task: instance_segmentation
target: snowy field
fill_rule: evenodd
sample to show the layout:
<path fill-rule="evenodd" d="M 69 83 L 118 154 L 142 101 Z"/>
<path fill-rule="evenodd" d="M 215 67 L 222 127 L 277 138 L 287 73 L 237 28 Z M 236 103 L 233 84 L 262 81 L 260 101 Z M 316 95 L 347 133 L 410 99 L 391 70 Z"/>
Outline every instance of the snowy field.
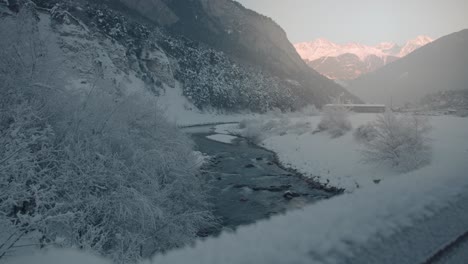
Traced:
<path fill-rule="evenodd" d="M 387 167 L 363 162 L 360 151 L 364 148 L 356 140 L 353 135 L 354 130 L 347 133 L 343 137 L 332 138 L 326 133 L 313 133 L 321 119 L 320 115 L 310 117 L 295 117 L 290 120 L 292 129 L 279 133 L 267 134 L 259 144 L 277 153 L 280 161 L 284 165 L 296 169 L 307 176 L 314 178 L 322 183 L 352 191 L 358 188 L 374 185 L 390 178 L 408 178 L 411 174 L 403 175 Z M 447 173 L 462 169 L 461 165 L 468 160 L 468 119 L 448 116 L 434 116 L 429 119 L 433 130 L 429 134 L 433 147 L 432 164 L 422 169 L 424 171 L 431 171 L 435 168 L 444 168 Z M 354 129 L 376 119 L 376 114 L 351 114 L 350 119 Z M 229 134 L 242 134 L 243 130 L 235 124 L 218 125 L 215 132 Z M 305 124 L 298 126 L 296 130 L 293 125 L 298 123 Z"/>

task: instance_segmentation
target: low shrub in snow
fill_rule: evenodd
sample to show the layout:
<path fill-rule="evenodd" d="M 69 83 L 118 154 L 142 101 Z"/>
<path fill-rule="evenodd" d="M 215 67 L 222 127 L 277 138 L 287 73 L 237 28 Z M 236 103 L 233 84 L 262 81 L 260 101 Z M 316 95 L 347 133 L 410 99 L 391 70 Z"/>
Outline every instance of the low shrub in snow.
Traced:
<path fill-rule="evenodd" d="M 269 136 L 282 134 L 286 132 L 289 124 L 288 120 L 284 118 L 272 119 L 263 120 L 259 118 L 256 119 L 244 120 L 241 122 L 239 127 L 242 129 L 241 136 L 245 137 L 249 139 L 253 142 L 257 144 L 264 140 Z"/>
<path fill-rule="evenodd" d="M 382 164 L 387 164 L 403 172 L 414 170 L 430 163 L 431 155 L 431 145 L 428 136 L 430 129 L 429 121 L 424 117 L 412 115 L 395 115 L 392 111 L 388 111 L 378 117 L 377 120 L 361 127 L 356 130 L 355 135 L 356 139 L 365 147 L 362 151 L 363 159 L 366 162 Z"/>
<path fill-rule="evenodd" d="M 352 129 L 352 125 L 348 117 L 348 110 L 345 106 L 336 104 L 337 105 L 326 106 L 323 111 L 322 115 L 322 119 L 318 125 L 318 131 L 325 131 L 329 133 L 334 138 L 342 136 Z"/>
<path fill-rule="evenodd" d="M 319 110 L 313 105 L 308 105 L 300 110 L 299 113 L 302 116 L 316 116 L 320 114 Z"/>
<path fill-rule="evenodd" d="M 244 119 L 239 123 L 240 135 L 249 139 L 253 142 L 257 144 L 261 142 L 267 138 L 273 136 L 279 136 L 284 135 L 287 133 L 302 134 L 310 131 L 310 127 L 309 123 L 303 121 L 295 122 L 291 119 L 291 116 L 299 114 L 296 113 L 280 114 L 278 112 L 275 112 L 255 118 L 251 119 Z"/>
<path fill-rule="evenodd" d="M 354 138 L 360 143 L 364 143 L 369 142 L 376 138 L 378 132 L 375 127 L 374 124 L 370 123 L 358 127 L 354 132 Z"/>

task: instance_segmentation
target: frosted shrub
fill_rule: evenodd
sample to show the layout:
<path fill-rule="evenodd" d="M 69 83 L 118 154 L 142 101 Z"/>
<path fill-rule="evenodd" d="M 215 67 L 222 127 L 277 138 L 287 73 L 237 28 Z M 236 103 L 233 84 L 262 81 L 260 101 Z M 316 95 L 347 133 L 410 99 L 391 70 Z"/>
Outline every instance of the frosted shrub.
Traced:
<path fill-rule="evenodd" d="M 357 133 L 360 140 L 364 147 L 362 151 L 363 159 L 366 162 L 382 164 L 386 164 L 400 171 L 405 172 L 417 169 L 430 163 L 431 157 L 431 146 L 429 138 L 427 136 L 430 131 L 430 126 L 428 120 L 424 117 L 412 115 L 407 117 L 406 115 L 398 116 L 390 111 L 388 111 L 378 117 L 377 120 L 360 129 Z"/>
<path fill-rule="evenodd" d="M 262 125 L 252 121 L 248 123 L 247 123 L 241 134 L 243 137 L 247 138 L 254 143 L 257 144 L 264 140 L 265 136 L 265 131 L 262 130 Z"/>
<path fill-rule="evenodd" d="M 318 130 L 327 132 L 334 138 L 342 136 L 352 129 L 351 123 L 348 117 L 348 109 L 344 106 L 338 104 L 334 104 L 336 105 L 327 106 L 323 109 L 322 118 L 318 126 Z"/>
<path fill-rule="evenodd" d="M 111 257 L 126 264 L 142 257 L 147 257 L 156 251 L 163 251 L 186 244 L 196 237 L 197 232 L 215 223 L 207 203 L 203 183 L 196 175 L 196 158 L 192 153 L 192 142 L 174 126 L 166 121 L 152 99 L 148 97 L 136 95 L 120 99 L 98 92 L 87 100 L 85 109 L 78 112 L 71 126 L 57 133 L 65 135 L 64 144 L 68 146 L 63 154 L 65 170 L 81 180 L 74 185 L 66 185 L 67 193 L 77 195 L 71 200 L 79 201 L 80 206 L 73 206 L 84 209 L 80 213 L 87 217 L 76 219 L 70 231 L 73 235 L 66 240 L 66 246 L 81 246 Z M 59 232 L 51 237 L 67 236 Z M 79 169 L 74 165 L 79 163 Z"/>
<path fill-rule="evenodd" d="M 267 138 L 273 136 L 279 136 L 287 134 L 285 133 L 303 134 L 310 131 L 310 124 L 302 121 L 298 122 L 291 122 L 291 120 L 286 113 L 275 117 L 268 115 L 253 119 L 245 119 L 240 122 L 239 127 L 241 130 L 240 135 L 249 139 L 256 144 L 260 143 Z"/>
<path fill-rule="evenodd" d="M 260 118 L 245 120 L 241 122 L 239 127 L 242 129 L 241 136 L 245 137 L 249 139 L 253 142 L 257 144 L 259 143 L 269 136 L 275 134 L 282 133 L 278 130 L 283 130 L 287 129 L 288 120 L 283 118 L 275 118 L 271 119 L 267 117 L 265 118 Z"/>
<path fill-rule="evenodd" d="M 197 176 L 197 160 L 192 151 L 193 142 L 164 118 L 154 99 L 146 94 L 127 96 L 117 95 L 110 81 L 99 80 L 89 91 L 74 94 L 58 85 L 58 74 L 45 74 L 38 69 L 48 69 L 50 60 L 39 38 L 33 9 L 25 13 L 0 19 L 0 104 L 0 223 L 6 233 L 0 234 L 0 261 L 25 237 L 33 243 L 42 246 L 72 247 L 87 250 L 110 257 L 117 263 L 131 263 L 155 253 L 182 246 L 193 241 L 199 231 L 212 226 L 216 222 L 207 203 L 205 183 Z"/>
<path fill-rule="evenodd" d="M 359 127 L 355 130 L 354 134 L 354 138 L 360 143 L 364 143 L 369 142 L 377 137 L 377 134 L 378 132 L 375 127 L 371 122 L 370 124 L 366 124 Z"/>
<path fill-rule="evenodd" d="M 313 105 L 309 105 L 303 108 L 299 111 L 299 114 L 303 116 L 316 116 L 320 114 L 319 110 Z"/>
<path fill-rule="evenodd" d="M 1 105 L 2 118 L 0 128 L 0 220 L 11 224 L 11 236 L 5 241 L 0 238 L 0 257 L 22 237 L 32 232 L 39 232 L 41 236 L 40 243 L 44 245 L 52 244 L 64 247 L 76 247 L 96 252 L 110 257 L 119 263 L 131 263 L 140 258 L 150 256 L 156 251 L 162 251 L 181 246 L 193 240 L 199 231 L 216 223 L 207 203 L 203 183 L 197 176 L 196 159 L 192 152 L 192 141 L 166 121 L 151 101 L 138 96 L 124 98 L 115 104 L 116 98 L 104 95 L 89 97 L 84 108 L 81 103 L 74 105 L 75 97 L 70 97 L 69 108 L 62 109 L 66 114 L 66 120 L 44 118 L 53 114 L 41 112 L 47 102 L 37 103 L 20 96 Z"/>

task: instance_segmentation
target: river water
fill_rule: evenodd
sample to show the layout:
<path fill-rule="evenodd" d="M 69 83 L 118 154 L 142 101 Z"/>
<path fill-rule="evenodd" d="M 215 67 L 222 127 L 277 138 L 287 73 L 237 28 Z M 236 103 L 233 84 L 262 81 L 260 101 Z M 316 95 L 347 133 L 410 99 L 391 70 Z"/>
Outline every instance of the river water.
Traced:
<path fill-rule="evenodd" d="M 222 230 L 232 230 L 239 226 L 253 223 L 259 220 L 266 219 L 273 215 L 283 213 L 289 210 L 298 209 L 306 205 L 320 200 L 329 198 L 337 194 L 336 190 L 325 190 L 307 180 L 296 172 L 288 171 L 277 164 L 274 153 L 254 145 L 242 138 L 237 138 L 230 144 L 223 143 L 211 140 L 206 137 L 214 134 L 214 128 L 209 126 L 186 129 L 196 143 L 196 150 L 212 157 L 211 161 L 204 165 L 201 169 L 203 175 L 207 176 L 212 187 L 210 191 L 211 202 L 214 206 L 214 214 L 221 219 L 221 226 L 218 230 L 210 231 L 210 235 L 218 233 Z"/>

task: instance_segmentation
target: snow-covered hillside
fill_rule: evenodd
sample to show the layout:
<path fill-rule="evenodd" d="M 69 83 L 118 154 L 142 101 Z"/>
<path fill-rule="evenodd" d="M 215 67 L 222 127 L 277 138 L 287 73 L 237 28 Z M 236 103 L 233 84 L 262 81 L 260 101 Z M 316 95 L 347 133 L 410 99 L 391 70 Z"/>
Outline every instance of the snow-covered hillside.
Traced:
<path fill-rule="evenodd" d="M 347 93 L 340 87 L 319 76 L 314 85 L 306 84 L 278 75 L 262 66 L 238 61 L 235 57 L 201 42 L 169 32 L 158 24 L 147 23 L 133 17 L 120 9 L 93 2 L 85 3 L 62 3 L 54 5 L 54 1 L 37 1 L 47 8 L 40 8 L 40 20 L 42 31 L 42 38 L 47 39 L 48 47 L 55 46 L 53 51 L 62 56 L 60 68 L 68 71 L 65 80 L 71 83 L 72 88 L 84 88 L 93 86 L 93 80 L 98 77 L 106 80 L 109 86 L 114 86 L 117 93 L 127 94 L 143 89 L 155 95 L 165 94 L 165 90 L 181 84 L 182 94 L 198 110 L 244 111 L 263 112 L 273 108 L 278 108 L 286 110 L 296 109 L 310 103 L 324 104 L 328 99 L 328 95 Z M 9 13 L 5 6 L 1 5 L 2 12 Z M 321 88 L 328 87 L 323 83 L 328 83 L 331 87 L 325 90 Z"/>

